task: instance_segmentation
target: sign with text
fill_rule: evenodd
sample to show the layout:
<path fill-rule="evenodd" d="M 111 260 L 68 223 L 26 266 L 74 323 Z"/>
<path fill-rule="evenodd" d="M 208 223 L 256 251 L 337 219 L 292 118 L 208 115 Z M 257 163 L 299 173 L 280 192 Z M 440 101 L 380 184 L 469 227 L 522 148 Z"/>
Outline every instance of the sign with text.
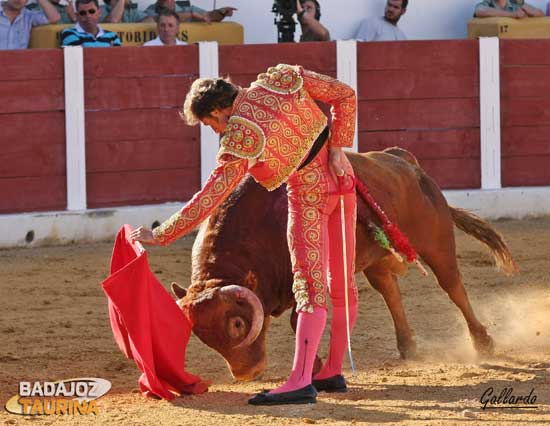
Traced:
<path fill-rule="evenodd" d="M 193 43 L 201 41 L 217 41 L 220 45 L 233 44 L 242 44 L 244 40 L 244 34 L 243 27 L 239 24 L 233 22 L 209 23 L 182 23 L 179 28 L 178 37 L 181 41 L 188 43 Z M 116 32 L 121 40 L 122 46 L 140 46 L 144 43 L 157 37 L 157 27 L 155 23 L 131 23 L 123 24 L 100 24 L 103 29 Z M 34 27 L 32 31 L 29 48 L 55 48 L 60 47 L 60 39 L 61 33 L 64 29 L 74 27 L 70 25 L 47 25 Z"/>
<path fill-rule="evenodd" d="M 111 381 L 99 378 L 74 378 L 52 382 L 20 382 L 18 394 L 9 399 L 5 405 L 5 410 L 12 414 L 29 415 L 78 415 L 99 414 L 96 400 L 107 393 L 111 388 Z"/>

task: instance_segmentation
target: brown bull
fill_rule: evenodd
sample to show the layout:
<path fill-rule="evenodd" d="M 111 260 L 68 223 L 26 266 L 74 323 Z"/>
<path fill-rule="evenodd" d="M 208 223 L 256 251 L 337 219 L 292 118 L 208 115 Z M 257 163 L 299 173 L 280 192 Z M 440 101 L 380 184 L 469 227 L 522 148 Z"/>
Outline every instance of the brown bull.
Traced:
<path fill-rule="evenodd" d="M 186 290 L 173 285 L 179 304 L 193 322 L 193 331 L 204 343 L 217 351 L 225 358 L 234 377 L 241 380 L 253 379 L 264 370 L 266 365 L 265 340 L 271 316 L 277 317 L 293 306 L 291 263 L 286 240 L 287 200 L 284 188 L 269 193 L 250 178 L 241 184 L 224 204 L 202 225 L 195 242 L 192 255 L 192 285 Z M 475 316 L 459 274 L 455 252 L 454 225 L 487 245 L 492 252 L 499 267 L 510 273 L 515 271 L 515 264 L 503 239 L 488 223 L 465 211 L 448 206 L 438 186 L 419 166 L 413 155 L 401 149 L 395 148 L 384 151 L 348 155 L 358 179 L 367 184 L 372 194 L 393 222 L 398 224 L 425 263 L 431 268 L 441 286 L 464 315 L 477 352 L 486 353 L 493 351 L 493 342 L 485 327 Z M 396 276 L 406 273 L 406 266 L 373 240 L 371 224 L 379 224 L 377 219 L 358 194 L 356 272 L 362 271 L 372 286 L 383 295 L 394 321 L 398 350 L 403 358 L 414 356 L 416 348 L 412 332 L 406 318 Z"/>

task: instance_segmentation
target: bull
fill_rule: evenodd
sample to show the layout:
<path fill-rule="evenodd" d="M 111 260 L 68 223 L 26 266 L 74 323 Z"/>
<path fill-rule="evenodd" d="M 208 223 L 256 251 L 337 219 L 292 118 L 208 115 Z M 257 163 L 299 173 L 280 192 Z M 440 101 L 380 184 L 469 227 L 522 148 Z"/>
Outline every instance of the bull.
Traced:
<path fill-rule="evenodd" d="M 239 380 L 254 380 L 266 367 L 266 337 L 271 317 L 277 317 L 296 304 L 291 290 L 293 278 L 286 237 L 287 213 L 287 199 L 284 187 L 269 193 L 249 177 L 242 182 L 225 202 L 201 225 L 192 250 L 192 268 L 191 285 L 185 289 L 174 283 L 172 289 L 178 304 L 193 324 L 193 332 L 201 341 L 221 354 L 225 359 L 233 376 Z M 420 256 L 433 272 L 439 284 L 464 315 L 476 351 L 484 355 L 493 352 L 494 343 L 486 328 L 477 318 L 471 306 L 457 266 L 454 233 L 455 226 L 485 244 L 491 251 L 498 267 L 508 274 L 514 272 L 516 267 L 505 241 L 488 223 L 466 211 L 449 206 L 437 184 L 425 173 L 411 153 L 398 148 L 391 148 L 384 151 L 361 154 L 347 153 L 357 178 L 368 185 L 371 193 L 390 219 L 400 227 Z M 405 273 L 408 267 L 374 240 L 373 226 L 380 221 L 358 195 L 356 263 L 356 272 L 363 272 L 370 284 L 383 296 L 394 321 L 398 350 L 402 358 L 414 358 L 416 351 L 414 335 L 407 321 L 401 298 L 397 277 Z M 293 308 L 291 322 L 295 331 L 296 314 Z"/>

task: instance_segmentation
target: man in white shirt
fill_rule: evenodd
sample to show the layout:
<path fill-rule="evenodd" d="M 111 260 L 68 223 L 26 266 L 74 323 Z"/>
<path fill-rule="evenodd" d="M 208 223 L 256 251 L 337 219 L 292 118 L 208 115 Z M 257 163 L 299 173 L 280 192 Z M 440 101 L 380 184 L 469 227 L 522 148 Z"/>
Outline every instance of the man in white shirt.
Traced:
<path fill-rule="evenodd" d="M 408 2 L 408 0 L 387 0 L 384 17 L 373 17 L 365 19 L 361 23 L 355 38 L 360 41 L 384 41 L 405 40 L 407 39 L 404 33 L 397 25 L 398 22 L 402 15 L 406 13 Z"/>
<path fill-rule="evenodd" d="M 154 39 L 144 43 L 144 46 L 165 46 L 186 45 L 186 43 L 177 39 L 177 35 L 179 31 L 180 18 L 176 12 L 168 9 L 163 9 L 159 14 L 157 18 L 157 28 L 158 36 Z"/>

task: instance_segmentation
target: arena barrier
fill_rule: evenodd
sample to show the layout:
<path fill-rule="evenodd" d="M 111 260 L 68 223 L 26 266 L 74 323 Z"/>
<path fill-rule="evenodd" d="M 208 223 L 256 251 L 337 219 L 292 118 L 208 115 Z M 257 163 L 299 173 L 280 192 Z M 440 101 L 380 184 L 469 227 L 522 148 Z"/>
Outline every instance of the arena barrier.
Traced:
<path fill-rule="evenodd" d="M 337 77 L 358 91 L 358 129 L 355 146 L 360 152 L 400 145 L 416 155 L 422 167 L 438 182 L 451 204 L 470 209 L 487 218 L 536 216 L 550 214 L 550 179 L 548 135 L 550 127 L 550 53 L 550 40 L 502 40 L 487 38 L 476 40 L 419 41 L 372 43 L 340 42 L 295 44 L 219 46 L 211 41 L 195 45 L 147 49 L 132 47 L 117 49 L 47 49 L 0 52 L 0 62 L 6 64 L 0 77 L 2 145 L 0 160 L 0 247 L 80 240 L 112 238 L 122 223 L 151 225 L 163 220 L 198 190 L 214 165 L 218 137 L 206 127 L 187 127 L 178 116 L 184 97 L 193 80 L 200 76 L 229 75 L 237 84 L 248 85 L 259 72 L 276 63 L 300 64 L 307 68 Z"/>
<path fill-rule="evenodd" d="M 535 17 L 527 19 L 521 19 L 498 17 L 493 17 L 489 18 L 473 18 L 468 23 L 468 38 L 491 37 L 498 37 L 504 39 L 539 39 L 550 38 L 550 18 L 546 17 Z"/>
<path fill-rule="evenodd" d="M 239 24 L 234 22 L 208 23 L 181 23 L 178 34 L 178 39 L 190 44 L 202 41 L 216 41 L 221 45 L 238 44 L 242 44 L 244 40 L 244 32 L 243 27 Z M 120 39 L 123 46 L 141 46 L 146 42 L 151 40 L 157 37 L 157 26 L 155 22 L 149 23 L 136 23 L 100 24 L 104 29 L 116 32 Z M 60 46 L 60 37 L 61 33 L 64 29 L 73 27 L 75 25 L 69 24 L 64 25 L 49 25 L 34 27 L 31 33 L 30 48 L 55 48 Z"/>

